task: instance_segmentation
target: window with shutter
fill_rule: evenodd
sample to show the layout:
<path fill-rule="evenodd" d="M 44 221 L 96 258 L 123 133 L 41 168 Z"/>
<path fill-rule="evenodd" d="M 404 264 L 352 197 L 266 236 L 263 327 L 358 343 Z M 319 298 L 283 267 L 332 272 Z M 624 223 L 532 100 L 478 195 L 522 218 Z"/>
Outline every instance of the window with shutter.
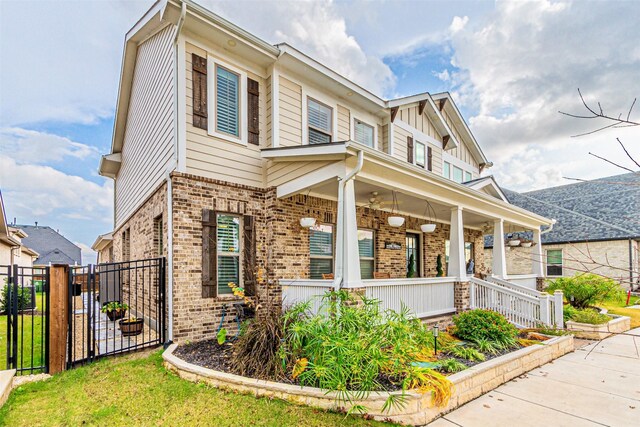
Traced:
<path fill-rule="evenodd" d="M 432 149 L 431 147 L 427 147 L 427 168 L 430 172 L 431 171 L 433 170 L 432 153 Z"/>
<path fill-rule="evenodd" d="M 310 241 L 310 279 L 323 279 L 322 274 L 329 274 L 333 273 L 333 226 L 326 224 L 319 224 L 310 228 L 309 243 Z"/>
<path fill-rule="evenodd" d="M 257 240 L 255 221 L 254 217 L 246 214 L 243 218 L 243 249 L 242 253 L 243 265 L 242 269 L 243 273 L 243 286 L 245 291 L 245 295 L 250 296 L 256 295 L 256 288 L 257 284 L 255 279 L 257 271 L 256 259 L 257 259 Z"/>
<path fill-rule="evenodd" d="M 354 119 L 354 137 L 355 141 L 364 145 L 371 147 L 373 147 L 374 143 L 374 128 L 371 126 L 357 119 Z"/>
<path fill-rule="evenodd" d="M 332 131 L 333 127 L 332 118 L 333 109 L 311 98 L 308 98 L 308 143 L 311 144 L 327 143 L 332 141 Z"/>
<path fill-rule="evenodd" d="M 217 232 L 216 236 L 217 244 L 217 272 L 218 294 L 228 294 L 232 293 L 230 283 L 240 286 L 240 219 L 238 216 L 227 214 L 217 214 Z"/>
<path fill-rule="evenodd" d="M 407 140 L 407 160 L 410 164 L 414 162 L 414 141 L 412 137 L 408 135 Z"/>
<path fill-rule="evenodd" d="M 247 78 L 247 103 L 248 131 L 248 144 L 259 145 L 260 124 L 259 121 L 259 84 L 257 81 Z"/>
<path fill-rule="evenodd" d="M 217 297 L 217 248 L 216 243 L 217 235 L 216 231 L 217 227 L 217 215 L 215 211 L 207 209 L 203 209 L 202 216 L 202 297 L 205 298 Z"/>
<path fill-rule="evenodd" d="M 374 233 L 372 230 L 358 229 L 358 245 L 360 261 L 361 279 L 374 279 L 375 263 L 375 254 Z"/>
<path fill-rule="evenodd" d="M 426 148 L 424 144 L 416 141 L 415 146 L 415 161 L 416 165 L 421 167 L 425 167 L 426 155 Z"/>
<path fill-rule="evenodd" d="M 193 107 L 192 111 L 193 115 L 193 126 L 199 128 L 207 130 L 208 125 L 207 94 L 207 59 L 192 53 L 192 97 Z"/>
<path fill-rule="evenodd" d="M 216 66 L 216 130 L 234 136 L 239 136 L 239 75 L 220 66 Z"/>

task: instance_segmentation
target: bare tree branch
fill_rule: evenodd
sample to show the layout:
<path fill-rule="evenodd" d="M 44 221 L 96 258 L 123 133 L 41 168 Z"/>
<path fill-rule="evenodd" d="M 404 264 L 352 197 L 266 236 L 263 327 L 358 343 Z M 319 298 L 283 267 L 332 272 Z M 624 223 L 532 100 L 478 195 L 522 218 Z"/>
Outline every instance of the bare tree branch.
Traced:
<path fill-rule="evenodd" d="M 589 155 L 591 155 L 602 160 L 607 162 L 622 169 L 626 170 L 630 172 L 635 173 L 636 171 L 620 165 L 614 162 L 603 157 L 597 155 L 591 152 L 589 152 Z"/>
<path fill-rule="evenodd" d="M 616 138 L 622 148 L 627 156 L 639 167 L 640 167 L 640 163 L 633 158 L 627 150 L 623 143 L 621 142 L 619 138 Z M 634 102 L 635 104 L 635 99 Z"/>

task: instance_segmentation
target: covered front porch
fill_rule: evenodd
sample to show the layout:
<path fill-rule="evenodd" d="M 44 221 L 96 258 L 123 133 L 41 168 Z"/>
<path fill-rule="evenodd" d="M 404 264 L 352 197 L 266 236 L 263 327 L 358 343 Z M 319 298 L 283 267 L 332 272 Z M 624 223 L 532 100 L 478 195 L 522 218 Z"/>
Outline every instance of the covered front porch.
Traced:
<path fill-rule="evenodd" d="M 305 261 L 278 279 L 282 287 L 285 304 L 307 299 L 331 289 L 349 289 L 382 302 L 382 307 L 398 310 L 405 305 L 420 318 L 442 315 L 470 308 L 470 278 L 491 275 L 507 278 L 504 245 L 504 231 L 532 231 L 539 244 L 531 246 L 531 256 L 541 261 L 540 229 L 548 220 L 513 206 L 495 196 L 454 182 L 355 143 L 333 144 L 322 147 L 313 146 L 264 150 L 263 156 L 286 167 L 296 162 L 319 163 L 317 169 L 279 183 L 276 187 L 278 203 L 287 213 L 285 220 L 298 230 L 297 255 Z M 483 236 L 491 233 L 503 251 L 497 250 L 491 265 L 485 265 Z M 542 277 L 543 272 L 539 261 L 530 276 L 522 279 L 535 289 L 535 278 Z M 299 223 L 302 218 L 310 218 L 305 228 Z"/>

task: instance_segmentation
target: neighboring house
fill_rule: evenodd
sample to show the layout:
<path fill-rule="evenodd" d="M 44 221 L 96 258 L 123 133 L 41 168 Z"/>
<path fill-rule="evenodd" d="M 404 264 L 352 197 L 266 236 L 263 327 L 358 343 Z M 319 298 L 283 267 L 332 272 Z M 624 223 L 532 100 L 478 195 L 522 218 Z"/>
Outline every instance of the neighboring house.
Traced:
<path fill-rule="evenodd" d="M 104 233 L 106 234 L 99 235 L 91 247 L 93 250 L 97 252 L 97 264 L 105 263 L 109 263 L 114 262 L 113 243 L 113 237 L 112 233 Z"/>
<path fill-rule="evenodd" d="M 4 202 L 0 191 L 0 266 L 17 265 L 23 267 L 32 267 L 34 259 L 38 257 L 38 253 L 24 244 L 23 239 L 28 236 L 23 230 L 18 227 L 7 225 L 4 207 Z"/>
<path fill-rule="evenodd" d="M 22 240 L 28 247 L 38 252 L 38 256 L 33 263 L 34 266 L 45 266 L 53 264 L 81 265 L 81 249 L 58 232 L 50 227 L 39 225 L 12 225 L 24 231 L 27 235 Z"/>
<path fill-rule="evenodd" d="M 469 306 L 468 260 L 474 259 L 474 272 L 484 271 L 483 231 L 490 223 L 501 240 L 503 227 L 536 230 L 550 225 L 552 220 L 507 203 L 493 179 L 476 181 L 490 165 L 449 93 L 425 93 L 393 100 L 382 99 L 285 43 L 273 46 L 190 1 L 171 0 L 156 3 L 126 35 L 111 152 L 101 158 L 100 173 L 115 180 L 113 247 L 113 261 L 167 256 L 169 338 L 175 341 L 214 337 L 224 306 L 235 300 L 228 283 L 242 284 L 248 294 L 277 302 L 296 285 L 323 291 L 333 286 L 383 291 L 416 292 L 421 316 L 448 315 Z M 447 277 L 435 279 L 438 257 L 448 255 Z M 308 216 L 316 221 L 313 227 L 302 227 L 300 220 Z M 420 226 L 435 223 L 435 232 L 423 233 Z M 507 263 L 496 256 L 496 272 Z"/>
<path fill-rule="evenodd" d="M 550 277 L 569 276 L 588 271 L 616 279 L 628 287 L 630 283 L 637 287 L 640 273 L 640 173 L 626 174 L 522 193 L 503 190 L 511 203 L 557 221 L 553 229 L 542 235 L 546 275 Z M 531 271 L 532 258 L 529 250 L 520 247 L 507 250 L 507 274 L 521 274 Z M 493 243 L 492 235 L 485 238 L 485 256 L 491 259 Z"/>

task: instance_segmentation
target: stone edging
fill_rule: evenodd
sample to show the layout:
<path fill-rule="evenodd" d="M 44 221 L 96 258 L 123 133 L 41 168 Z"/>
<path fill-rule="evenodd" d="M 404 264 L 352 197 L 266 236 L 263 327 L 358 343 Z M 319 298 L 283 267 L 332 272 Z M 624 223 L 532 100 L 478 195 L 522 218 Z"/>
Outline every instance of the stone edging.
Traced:
<path fill-rule="evenodd" d="M 613 318 L 613 319 L 606 323 L 597 325 L 575 322 L 570 320 L 566 322 L 566 328 L 577 337 L 579 338 L 600 340 L 608 337 L 613 333 L 625 332 L 631 329 L 631 321 L 630 317 L 604 313 Z"/>
<path fill-rule="evenodd" d="M 15 368 L 10 370 L 4 370 L 0 371 L 0 407 L 2 407 L 8 398 L 12 389 L 13 379 L 16 373 Z"/>
<path fill-rule="evenodd" d="M 449 412 L 510 380 L 546 363 L 574 350 L 573 336 L 559 336 L 544 342 L 540 345 L 533 345 L 482 363 L 448 377 L 454 385 L 453 393 L 448 405 L 442 408 L 434 407 L 432 403 L 431 394 L 406 393 L 407 399 L 405 408 L 383 412 L 382 408 L 390 392 L 373 392 L 364 400 L 354 400 L 353 405 L 358 404 L 366 406 L 368 414 L 379 420 L 386 420 L 409 425 L 424 425 L 443 414 Z M 347 409 L 351 406 L 343 402 L 336 402 L 336 393 L 324 391 L 318 388 L 294 385 L 255 379 L 213 370 L 185 362 L 173 354 L 178 344 L 172 344 L 163 354 L 164 364 L 166 368 L 178 374 L 181 378 L 194 382 L 203 382 L 218 388 L 257 396 L 277 398 L 294 403 L 328 410 Z"/>

